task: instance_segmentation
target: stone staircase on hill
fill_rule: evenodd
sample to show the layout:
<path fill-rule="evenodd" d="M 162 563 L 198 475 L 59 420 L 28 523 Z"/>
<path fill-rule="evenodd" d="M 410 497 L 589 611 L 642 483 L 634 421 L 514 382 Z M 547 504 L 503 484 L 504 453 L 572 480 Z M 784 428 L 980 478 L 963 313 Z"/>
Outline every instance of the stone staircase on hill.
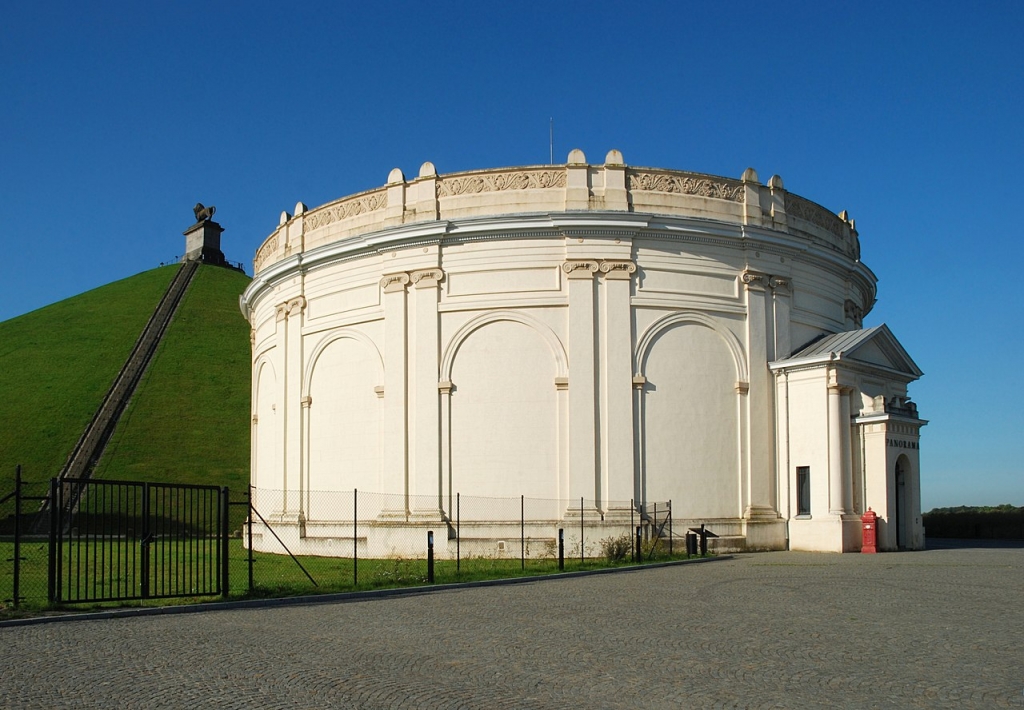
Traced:
<path fill-rule="evenodd" d="M 115 428 L 160 342 L 200 264 L 200 261 L 185 261 L 180 267 L 143 330 L 127 360 L 117 375 L 99 407 L 78 441 L 57 477 L 62 481 L 68 478 L 83 479 L 88 478 L 103 452 Z"/>

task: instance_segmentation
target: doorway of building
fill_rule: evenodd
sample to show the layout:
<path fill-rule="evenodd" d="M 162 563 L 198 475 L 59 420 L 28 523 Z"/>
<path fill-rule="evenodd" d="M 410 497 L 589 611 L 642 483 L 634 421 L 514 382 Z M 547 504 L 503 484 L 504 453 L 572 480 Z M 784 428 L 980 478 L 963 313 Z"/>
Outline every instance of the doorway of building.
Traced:
<path fill-rule="evenodd" d="M 895 518 L 896 546 L 897 550 L 905 550 L 907 545 L 906 524 L 908 518 L 906 506 L 907 502 L 906 485 L 909 462 L 905 455 L 900 455 L 896 462 L 895 471 Z"/>

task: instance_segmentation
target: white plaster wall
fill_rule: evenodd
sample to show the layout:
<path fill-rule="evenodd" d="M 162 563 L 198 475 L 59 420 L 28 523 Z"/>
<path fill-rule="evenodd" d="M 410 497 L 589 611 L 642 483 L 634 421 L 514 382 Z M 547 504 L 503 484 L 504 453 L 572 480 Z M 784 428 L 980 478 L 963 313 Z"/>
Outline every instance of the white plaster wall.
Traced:
<path fill-rule="evenodd" d="M 308 408 L 308 491 L 329 491 L 358 489 L 379 490 L 381 454 L 381 400 L 375 391 L 383 376 L 380 355 L 371 343 L 342 330 L 331 337 L 318 353 L 312 367 L 308 390 L 310 401 Z M 331 510 L 322 496 L 312 495 L 307 506 L 308 519 L 328 519 L 339 517 L 342 511 Z"/>
<path fill-rule="evenodd" d="M 544 338 L 528 325 L 507 319 L 488 323 L 473 331 L 459 347 L 452 370 L 451 419 L 451 491 L 471 496 L 558 498 L 558 429 L 555 382 L 555 358 Z M 519 510 L 514 506 L 507 517 L 518 518 Z"/>

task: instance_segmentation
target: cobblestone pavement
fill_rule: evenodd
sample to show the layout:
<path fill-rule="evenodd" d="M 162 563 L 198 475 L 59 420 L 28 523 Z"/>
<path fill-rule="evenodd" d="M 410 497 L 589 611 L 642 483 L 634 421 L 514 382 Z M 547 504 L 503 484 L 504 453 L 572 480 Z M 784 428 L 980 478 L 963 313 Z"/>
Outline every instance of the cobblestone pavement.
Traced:
<path fill-rule="evenodd" d="M 199 706 L 281 708 L 378 708 L 975 707 L 1024 707 L 1024 547 L 1004 547 L 874 555 L 835 555 L 788 552 L 749 554 L 712 562 L 602 575 L 326 604 L 217 610 L 202 613 L 54 623 L 0 629 L 0 707 L 182 708 Z"/>

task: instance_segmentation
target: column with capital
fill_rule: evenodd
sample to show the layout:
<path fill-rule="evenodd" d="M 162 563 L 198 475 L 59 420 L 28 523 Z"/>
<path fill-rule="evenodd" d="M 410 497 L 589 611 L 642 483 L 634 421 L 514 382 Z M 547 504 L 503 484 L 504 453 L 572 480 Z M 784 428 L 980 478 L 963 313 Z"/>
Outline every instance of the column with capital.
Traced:
<path fill-rule="evenodd" d="M 414 496 L 412 510 L 422 516 L 436 518 L 442 507 L 439 413 L 440 409 L 438 383 L 439 365 L 439 332 L 438 309 L 439 285 L 443 278 L 443 271 L 439 268 L 427 268 L 410 272 L 411 285 L 410 290 L 411 307 L 414 312 L 413 352 L 417 353 L 411 365 L 410 379 L 411 402 L 410 417 L 411 428 L 410 455 L 410 497 Z"/>
<path fill-rule="evenodd" d="M 766 307 L 768 276 L 747 269 L 741 276 L 746 298 L 746 332 L 749 387 L 745 396 L 746 410 L 743 414 L 746 435 L 741 442 L 746 479 L 744 518 L 758 518 L 776 519 L 773 470 L 774 450 L 771 404 L 771 379 L 766 364 L 768 360 L 767 323 L 767 311 Z"/>
<path fill-rule="evenodd" d="M 289 519 L 301 522 L 303 517 L 302 493 L 304 486 L 303 473 L 303 416 L 301 396 L 303 357 L 302 325 L 306 302 L 304 296 L 297 296 L 279 305 L 277 309 L 279 339 L 282 343 L 282 354 L 284 374 L 280 402 L 283 410 L 282 414 L 284 489 L 283 514 Z"/>
<path fill-rule="evenodd" d="M 846 512 L 844 498 L 845 494 L 844 471 L 844 458 L 843 431 L 849 429 L 849 419 L 844 423 L 842 415 L 843 410 L 844 388 L 835 381 L 835 373 L 833 370 L 830 374 L 830 381 L 828 385 L 828 450 L 829 472 L 829 513 L 835 515 L 841 515 Z"/>
<path fill-rule="evenodd" d="M 403 496 L 404 500 L 400 507 L 396 502 L 388 505 L 390 514 L 404 514 L 408 512 L 408 492 L 407 385 L 407 302 L 406 288 L 410 281 L 409 275 L 404 272 L 385 274 L 380 282 L 383 293 L 385 331 L 384 336 L 383 451 L 381 488 L 385 494 Z"/>
<path fill-rule="evenodd" d="M 596 434 L 594 298 L 595 276 L 600 266 L 595 260 L 570 260 L 563 263 L 562 268 L 568 279 L 568 310 L 567 343 L 569 366 L 568 401 L 568 478 L 569 500 L 578 502 L 582 498 L 593 502 L 596 492 Z"/>
<path fill-rule="evenodd" d="M 638 268 L 632 260 L 602 260 L 598 269 L 604 278 L 602 284 L 604 320 L 601 330 L 602 394 L 601 398 L 602 482 L 602 508 L 608 511 L 610 504 L 620 506 L 634 497 L 634 474 L 632 380 L 632 339 L 622 336 L 631 332 L 631 309 L 630 302 L 632 278 Z"/>

